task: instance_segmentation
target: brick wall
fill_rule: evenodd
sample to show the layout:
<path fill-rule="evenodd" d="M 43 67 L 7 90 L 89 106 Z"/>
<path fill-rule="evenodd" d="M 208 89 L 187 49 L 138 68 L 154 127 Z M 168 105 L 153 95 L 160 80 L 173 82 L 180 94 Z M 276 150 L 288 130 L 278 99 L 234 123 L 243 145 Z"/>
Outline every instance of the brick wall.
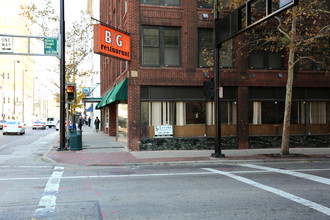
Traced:
<path fill-rule="evenodd" d="M 198 28 L 213 28 L 213 20 L 212 9 L 203 9 L 197 8 L 197 1 L 187 0 L 182 0 L 182 7 L 172 7 L 145 5 L 141 4 L 139 0 L 127 0 L 128 8 L 128 12 L 124 15 L 124 1 L 121 1 L 121 10 L 122 19 L 119 28 L 130 33 L 131 39 L 131 54 L 132 60 L 129 62 L 127 71 L 124 67 L 126 62 L 107 57 L 101 57 L 101 94 L 104 95 L 113 88 L 114 83 L 118 83 L 128 76 L 128 147 L 132 150 L 140 150 L 140 85 L 165 86 L 202 86 L 204 80 L 203 73 L 204 69 L 198 67 Z M 229 71 L 221 70 L 221 85 L 225 87 L 230 86 L 238 87 L 238 144 L 239 148 L 244 149 L 248 148 L 248 88 L 257 86 L 270 87 L 286 87 L 287 70 L 256 70 L 248 69 L 248 61 L 246 53 L 239 44 L 243 36 L 240 36 L 235 39 L 236 50 L 235 59 L 235 68 Z M 141 25 L 176 27 L 181 27 L 181 46 L 182 50 L 181 55 L 181 67 L 160 67 L 158 68 L 141 66 Z M 294 86 L 302 87 L 305 86 L 322 86 L 329 87 L 329 80 L 325 80 L 325 72 L 302 72 L 298 71 L 295 74 Z M 106 22 L 114 26 L 119 24 L 112 24 L 114 18 L 108 13 L 118 12 L 118 0 L 114 1 L 100 0 L 101 21 Z M 202 19 L 202 14 L 208 14 L 209 19 Z M 283 62 L 285 68 L 287 65 L 287 55 Z M 210 77 L 214 75 L 209 69 Z"/>

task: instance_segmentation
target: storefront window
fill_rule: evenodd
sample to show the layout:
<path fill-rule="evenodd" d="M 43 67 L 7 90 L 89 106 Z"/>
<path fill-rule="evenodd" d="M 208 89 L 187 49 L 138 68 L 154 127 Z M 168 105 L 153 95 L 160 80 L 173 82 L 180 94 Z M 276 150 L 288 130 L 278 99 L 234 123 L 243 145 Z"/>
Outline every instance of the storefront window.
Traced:
<path fill-rule="evenodd" d="M 127 104 L 118 104 L 118 120 L 117 125 L 118 135 L 118 139 L 127 139 L 127 130 L 128 126 L 127 125 L 128 117 L 128 113 Z"/>
<path fill-rule="evenodd" d="M 150 102 L 141 102 L 141 137 L 149 137 L 149 131 L 150 121 L 150 117 L 149 110 Z"/>
<path fill-rule="evenodd" d="M 237 124 L 237 109 L 236 102 L 223 101 L 222 103 L 221 101 L 221 123 L 223 124 L 232 125 Z"/>
<path fill-rule="evenodd" d="M 295 135 L 308 134 L 328 134 L 330 126 L 329 122 L 330 116 L 330 102 L 324 101 L 310 101 L 313 99 L 326 99 L 323 90 L 318 90 L 308 89 L 304 90 L 298 89 L 294 89 L 293 94 L 296 99 L 302 99 L 307 101 L 298 101 L 294 100 L 291 102 L 290 129 L 290 134 Z M 249 104 L 249 124 L 250 122 L 249 131 L 250 135 L 281 135 L 283 127 L 283 123 L 285 110 L 285 104 L 282 88 L 250 88 L 250 98 L 256 99 L 260 99 L 260 101 L 256 100 L 251 100 Z M 269 100 L 262 100 L 267 99 Z"/>
<path fill-rule="evenodd" d="M 192 124 L 205 124 L 206 120 L 205 115 L 205 103 L 201 102 L 187 102 L 186 105 L 186 121 L 187 125 Z"/>
<path fill-rule="evenodd" d="M 214 102 L 211 101 L 207 102 L 199 101 L 189 102 L 141 102 L 141 137 L 154 137 L 154 126 L 169 125 L 173 127 L 174 137 L 183 137 L 206 136 L 214 136 L 214 128 L 215 124 L 214 111 Z M 230 101 L 225 101 L 221 103 L 221 112 L 222 134 L 225 136 L 229 136 L 236 135 L 237 113 L 237 106 L 236 102 Z"/>

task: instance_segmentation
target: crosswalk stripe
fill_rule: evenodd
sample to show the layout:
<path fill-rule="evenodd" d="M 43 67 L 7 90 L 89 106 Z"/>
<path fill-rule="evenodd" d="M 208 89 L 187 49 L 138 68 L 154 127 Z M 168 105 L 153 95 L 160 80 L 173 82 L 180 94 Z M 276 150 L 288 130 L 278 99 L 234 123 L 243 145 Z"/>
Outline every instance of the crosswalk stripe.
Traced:
<path fill-rule="evenodd" d="M 38 207 L 35 211 L 34 215 L 32 219 L 39 219 L 43 218 L 50 219 L 54 216 L 53 215 L 56 205 L 57 194 L 59 189 L 60 181 L 63 173 L 64 167 L 55 167 L 53 172 L 46 185 L 43 195 L 40 200 L 38 206 Z"/>
<path fill-rule="evenodd" d="M 234 174 L 213 169 L 209 168 L 202 168 L 205 170 L 232 178 L 255 187 L 269 192 L 278 195 L 282 197 L 298 203 L 318 211 L 327 215 L 330 216 L 330 208 L 321 205 L 303 198 L 294 195 L 278 189 L 264 185 L 244 177 L 238 176 Z"/>
<path fill-rule="evenodd" d="M 262 166 L 251 164 L 238 164 L 238 165 L 251 168 L 263 170 L 271 172 L 282 173 L 280 174 L 285 174 L 301 178 L 306 179 L 317 182 L 325 184 L 330 185 L 330 179 L 313 175 L 309 174 L 306 174 L 289 170 L 285 170 L 274 168 Z"/>

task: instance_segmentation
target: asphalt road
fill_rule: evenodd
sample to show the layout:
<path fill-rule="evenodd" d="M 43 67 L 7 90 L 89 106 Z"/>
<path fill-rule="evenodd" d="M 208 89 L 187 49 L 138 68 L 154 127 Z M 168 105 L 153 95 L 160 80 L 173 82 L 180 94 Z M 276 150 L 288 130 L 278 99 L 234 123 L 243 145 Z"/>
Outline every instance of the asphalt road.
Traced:
<path fill-rule="evenodd" d="M 41 154 L 46 151 L 56 138 L 55 129 L 48 129 L 44 131 L 38 131 L 14 138 L 5 136 L 0 138 L 0 219 L 6 220 L 23 219 L 92 219 L 188 219 L 269 219 L 330 220 L 330 161 L 284 163 L 282 162 L 257 164 L 253 162 L 241 164 L 222 164 L 203 166 L 151 166 L 129 167 L 108 167 L 70 166 L 54 165 L 41 160 Z"/>

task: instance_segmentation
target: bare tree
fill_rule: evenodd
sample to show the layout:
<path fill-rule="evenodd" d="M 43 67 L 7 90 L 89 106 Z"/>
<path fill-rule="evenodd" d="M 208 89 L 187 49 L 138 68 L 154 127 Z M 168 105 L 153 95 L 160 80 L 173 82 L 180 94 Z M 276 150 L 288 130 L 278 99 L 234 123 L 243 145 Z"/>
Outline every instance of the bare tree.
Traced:
<path fill-rule="evenodd" d="M 92 26 L 90 20 L 90 16 L 85 12 L 81 11 L 80 20 L 73 23 L 66 31 L 66 68 L 66 82 L 76 82 L 77 78 L 82 77 L 87 77 L 92 74 L 92 70 L 84 68 L 79 68 L 84 62 L 86 58 L 92 51 L 91 45 L 92 37 Z M 33 3 L 25 6 L 21 6 L 21 15 L 25 17 L 38 27 L 41 35 L 46 36 L 57 36 L 59 32 L 59 16 L 55 12 L 51 0 L 45 0 L 38 6 Z M 85 96 L 85 94 L 81 92 L 83 85 L 78 90 L 76 104 L 72 104 L 72 109 L 74 109 L 82 107 L 81 101 Z M 55 96 L 59 103 L 59 93 L 55 93 Z M 52 82 L 55 86 L 59 87 L 58 83 Z"/>

